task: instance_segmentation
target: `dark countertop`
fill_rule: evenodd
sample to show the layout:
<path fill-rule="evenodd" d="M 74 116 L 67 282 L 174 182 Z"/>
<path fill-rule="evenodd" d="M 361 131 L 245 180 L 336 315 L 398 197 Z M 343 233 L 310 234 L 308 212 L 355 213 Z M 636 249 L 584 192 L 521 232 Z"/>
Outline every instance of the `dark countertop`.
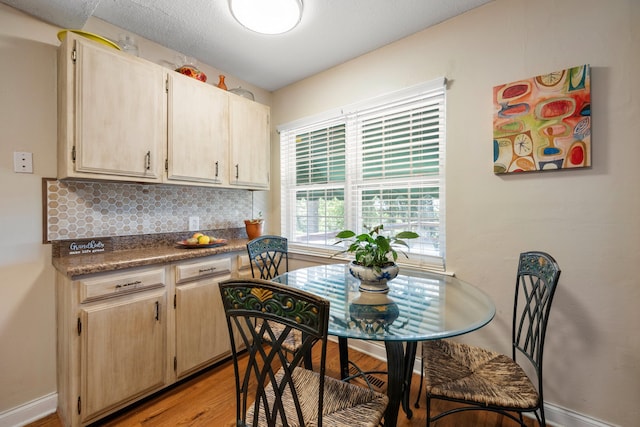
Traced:
<path fill-rule="evenodd" d="M 175 242 L 180 241 L 174 236 L 165 236 L 150 239 L 146 236 L 138 238 L 127 237 L 126 243 L 117 240 L 114 244 L 114 250 L 97 254 L 65 256 L 60 256 L 60 251 L 55 242 L 53 251 L 52 264 L 58 271 L 69 277 L 102 272 L 119 270 L 136 267 L 162 264 L 233 252 L 246 252 L 247 238 L 238 236 L 235 232 L 223 237 L 228 240 L 225 245 L 208 248 L 201 248 L 191 249 L 179 246 Z M 217 236 L 222 235 L 218 231 Z"/>

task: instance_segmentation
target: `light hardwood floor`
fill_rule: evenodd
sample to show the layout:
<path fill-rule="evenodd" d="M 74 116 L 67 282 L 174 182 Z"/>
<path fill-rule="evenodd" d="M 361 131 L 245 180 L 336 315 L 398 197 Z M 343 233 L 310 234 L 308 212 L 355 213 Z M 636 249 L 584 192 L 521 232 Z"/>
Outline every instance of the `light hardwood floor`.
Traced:
<path fill-rule="evenodd" d="M 169 389 L 135 404 L 95 424 L 100 426 L 117 427 L 174 427 L 178 426 L 211 427 L 235 427 L 235 395 L 233 365 L 229 361 L 199 374 Z M 456 414 L 442 419 L 431 425 L 437 427 L 510 427 L 518 424 L 502 416 L 487 411 L 472 411 L 462 414 Z M 426 426 L 424 394 L 418 409 L 412 407 L 413 417 L 409 420 L 402 410 L 398 419 L 398 427 Z M 350 359 L 365 371 L 386 370 L 385 363 L 356 351 L 350 349 Z M 327 373 L 338 378 L 339 366 L 337 344 L 330 342 L 328 350 Z M 27 425 L 27 427 L 63 427 L 56 413 Z M 419 376 L 414 374 L 412 382 L 412 406 L 418 392 Z M 436 401 L 432 406 L 432 411 L 439 411 L 452 405 L 448 403 Z M 374 375 L 380 381 L 374 381 L 384 391 L 386 387 L 386 379 L 384 375 Z M 532 420 L 528 420 L 526 425 L 534 427 L 538 425 Z"/>

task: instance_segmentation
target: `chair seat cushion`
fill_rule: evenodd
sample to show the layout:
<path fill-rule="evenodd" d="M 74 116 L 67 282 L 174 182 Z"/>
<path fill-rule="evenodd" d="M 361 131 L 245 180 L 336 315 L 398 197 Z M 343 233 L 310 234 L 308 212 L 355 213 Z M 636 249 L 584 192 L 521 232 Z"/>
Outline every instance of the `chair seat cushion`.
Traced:
<path fill-rule="evenodd" d="M 323 412 L 323 425 L 334 427 L 376 427 L 383 415 L 388 403 L 388 397 L 384 394 L 329 377 L 325 377 Z M 320 377 L 318 373 L 298 367 L 293 370 L 292 376 L 296 391 L 301 400 L 302 411 L 306 426 L 318 426 L 317 419 L 318 405 L 317 395 Z M 286 391 L 283 398 L 283 403 L 289 427 L 298 427 L 299 425 L 290 391 Z M 247 410 L 247 426 L 252 424 L 254 409 L 254 404 Z M 275 398 L 270 384 L 265 391 L 270 402 Z M 260 411 L 260 426 L 267 426 L 264 411 Z M 276 375 L 278 382 L 284 377 L 281 369 Z M 276 426 L 283 426 L 280 421 Z"/>
<path fill-rule="evenodd" d="M 531 409 L 536 408 L 539 397 L 537 390 L 521 367 L 511 357 L 481 348 L 447 340 L 435 340 L 423 342 L 424 373 L 427 393 L 435 397 L 439 397 L 476 402 L 485 406 L 520 409 Z"/>
<path fill-rule="evenodd" d="M 298 330 L 291 330 L 289 334 L 285 338 L 281 346 L 286 350 L 292 353 L 296 353 L 302 346 L 302 333 Z M 276 338 L 280 338 L 281 335 L 284 330 L 284 326 L 278 323 L 274 322 L 269 322 L 270 327 Z M 263 335 L 263 339 L 267 342 L 271 342 L 271 338 L 269 334 L 265 332 Z M 262 325 L 258 323 L 255 328 L 259 334 Z"/>

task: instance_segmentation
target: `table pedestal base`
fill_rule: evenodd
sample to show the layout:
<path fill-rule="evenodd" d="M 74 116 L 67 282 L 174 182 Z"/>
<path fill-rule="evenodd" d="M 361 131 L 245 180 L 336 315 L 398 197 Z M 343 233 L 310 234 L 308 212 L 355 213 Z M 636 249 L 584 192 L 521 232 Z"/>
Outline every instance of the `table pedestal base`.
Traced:
<path fill-rule="evenodd" d="M 387 394 L 389 398 L 389 404 L 385 413 L 384 422 L 384 427 L 396 427 L 399 413 L 400 404 L 408 419 L 412 418 L 412 411 L 410 407 L 410 396 L 412 375 L 417 346 L 417 342 L 385 341 L 388 375 L 388 381 Z M 340 361 L 340 366 L 341 378 L 348 378 L 350 375 L 349 369 L 348 348 L 347 338 L 338 337 Z"/>

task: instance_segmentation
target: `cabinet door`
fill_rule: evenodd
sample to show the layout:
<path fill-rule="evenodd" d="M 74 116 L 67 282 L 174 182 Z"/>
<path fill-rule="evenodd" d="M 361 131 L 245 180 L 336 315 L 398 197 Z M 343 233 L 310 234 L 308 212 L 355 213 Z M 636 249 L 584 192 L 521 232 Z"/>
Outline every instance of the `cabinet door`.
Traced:
<path fill-rule="evenodd" d="M 81 328 L 80 338 L 81 394 L 80 399 L 82 420 L 87 420 L 98 414 L 127 401 L 133 401 L 136 397 L 166 384 L 166 290 L 151 291 L 84 306 L 80 311 Z"/>
<path fill-rule="evenodd" d="M 228 93 L 210 85 L 205 84 L 195 79 L 175 73 L 169 75 L 168 110 L 168 145 L 167 176 L 169 180 L 179 180 L 223 185 L 228 184 L 228 152 L 229 140 L 228 123 L 229 119 L 228 104 Z"/>
<path fill-rule="evenodd" d="M 163 148 L 166 142 L 166 110 L 165 71 L 158 65 L 99 46 L 79 37 L 76 41 L 77 57 L 75 67 L 75 172 L 131 177 L 146 181 L 161 181 L 164 163 Z"/>
<path fill-rule="evenodd" d="M 231 157 L 230 184 L 244 188 L 257 189 L 269 189 L 270 155 L 270 112 L 269 107 L 255 102 L 242 97 L 230 94 L 229 99 L 230 123 L 230 143 Z"/>
<path fill-rule="evenodd" d="M 219 275 L 176 286 L 176 374 L 178 378 L 190 373 L 203 366 L 230 354 L 230 343 L 228 331 L 218 284 L 219 282 L 230 278 L 230 275 Z"/>

